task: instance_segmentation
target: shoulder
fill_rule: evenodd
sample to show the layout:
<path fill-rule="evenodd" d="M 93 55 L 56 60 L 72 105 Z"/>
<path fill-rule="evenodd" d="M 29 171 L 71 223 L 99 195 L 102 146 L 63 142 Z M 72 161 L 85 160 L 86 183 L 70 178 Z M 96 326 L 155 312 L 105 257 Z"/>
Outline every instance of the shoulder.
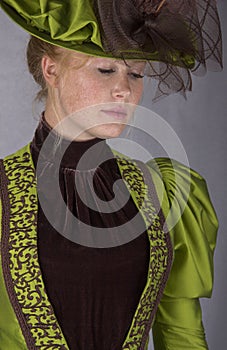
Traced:
<path fill-rule="evenodd" d="M 35 171 L 30 149 L 30 143 L 13 153 L 1 159 L 0 164 L 0 187 L 1 197 L 3 197 L 4 193 L 8 192 L 9 188 L 14 188 L 20 181 L 22 182 L 31 183 L 31 181 L 35 182 Z"/>
<path fill-rule="evenodd" d="M 207 210 L 208 214 L 213 214 L 214 210 L 210 198 L 207 185 L 205 179 L 198 172 L 187 166 L 175 160 L 168 158 L 155 158 L 146 163 L 148 167 L 156 185 L 156 189 L 159 193 L 159 187 L 162 183 L 164 189 L 163 200 L 167 200 L 167 209 L 177 204 L 179 209 L 183 212 L 186 206 L 193 206 L 199 209 L 203 208 Z M 216 214 L 214 218 L 214 223 L 217 224 Z M 158 187 L 156 183 L 158 178 L 159 180 Z"/>
<path fill-rule="evenodd" d="M 165 291 L 167 295 L 178 297 L 189 297 L 210 296 L 212 288 L 213 276 L 213 254 L 215 246 L 218 223 L 215 211 L 211 202 L 206 182 L 202 176 L 194 170 L 175 160 L 167 158 L 156 158 L 146 163 L 149 169 L 166 219 L 166 224 L 169 229 L 174 249 L 174 260 L 169 280 Z M 181 287 L 176 288 L 177 285 Z"/>
<path fill-rule="evenodd" d="M 25 157 L 31 156 L 30 143 L 27 144 L 21 148 L 3 158 L 3 161 L 8 161 L 14 159 L 23 159 Z"/>
<path fill-rule="evenodd" d="M 167 158 L 156 158 L 151 160 L 146 163 L 150 170 L 153 175 L 158 173 L 164 183 L 166 190 L 180 189 L 183 185 L 184 189 L 186 185 L 190 185 L 190 187 L 194 186 L 199 187 L 203 189 L 207 189 L 206 183 L 203 177 L 197 172 L 191 168 L 173 159 Z"/>

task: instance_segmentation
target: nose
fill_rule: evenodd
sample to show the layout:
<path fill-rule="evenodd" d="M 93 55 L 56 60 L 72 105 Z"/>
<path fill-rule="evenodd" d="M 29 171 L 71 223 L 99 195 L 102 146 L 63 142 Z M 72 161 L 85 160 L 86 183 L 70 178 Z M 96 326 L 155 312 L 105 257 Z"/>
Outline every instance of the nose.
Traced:
<path fill-rule="evenodd" d="M 129 83 L 128 76 L 123 75 L 125 76 L 119 77 L 117 78 L 113 88 L 112 89 L 112 95 L 115 100 L 120 100 L 125 102 L 129 99 L 131 92 L 130 84 Z"/>

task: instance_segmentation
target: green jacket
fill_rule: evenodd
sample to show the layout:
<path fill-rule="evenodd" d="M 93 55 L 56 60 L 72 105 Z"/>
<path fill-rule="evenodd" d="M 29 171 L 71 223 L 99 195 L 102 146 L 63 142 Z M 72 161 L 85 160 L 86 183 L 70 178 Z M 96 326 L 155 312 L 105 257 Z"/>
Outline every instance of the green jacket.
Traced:
<path fill-rule="evenodd" d="M 201 312 L 198 298 L 211 296 L 213 273 L 213 253 L 216 239 L 217 219 L 209 199 L 205 182 L 199 174 L 179 163 L 166 158 L 162 158 L 150 161 L 146 166 L 116 154 L 119 168 L 134 201 L 148 226 L 147 232 L 150 243 L 150 262 L 146 285 L 142 294 L 129 331 L 121 350 L 142 350 L 147 348 L 150 328 L 153 332 L 155 350 L 176 350 L 189 349 L 198 350 L 207 349 L 201 318 Z M 1 195 L 0 208 L 1 257 L 0 272 L 0 350 L 24 350 L 29 349 L 52 350 L 56 349 L 65 350 L 69 349 L 46 293 L 39 265 L 37 247 L 37 214 L 38 208 L 36 176 L 29 145 L 0 161 L 0 191 Z M 178 214 L 179 220 L 171 230 L 167 233 L 165 217 L 169 226 Z M 143 175 L 148 178 L 148 182 L 143 182 Z M 158 209 L 160 201 L 162 210 Z M 185 191 L 188 185 L 190 192 Z"/>

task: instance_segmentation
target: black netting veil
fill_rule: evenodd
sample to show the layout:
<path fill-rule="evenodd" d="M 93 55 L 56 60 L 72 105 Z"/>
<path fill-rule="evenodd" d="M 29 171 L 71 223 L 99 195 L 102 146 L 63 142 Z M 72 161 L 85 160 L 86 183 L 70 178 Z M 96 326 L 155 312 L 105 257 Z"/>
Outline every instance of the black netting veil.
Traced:
<path fill-rule="evenodd" d="M 105 51 L 118 58 L 129 59 L 142 59 L 147 61 L 146 75 L 154 78 L 158 80 L 158 88 L 154 99 L 176 92 L 180 92 L 184 94 L 187 90 L 191 90 L 192 83 L 191 74 L 204 75 L 207 70 L 220 70 L 222 67 L 222 43 L 220 23 L 217 8 L 216 0 L 161 0 L 94 0 L 93 2 L 97 19 L 101 30 L 102 40 Z"/>

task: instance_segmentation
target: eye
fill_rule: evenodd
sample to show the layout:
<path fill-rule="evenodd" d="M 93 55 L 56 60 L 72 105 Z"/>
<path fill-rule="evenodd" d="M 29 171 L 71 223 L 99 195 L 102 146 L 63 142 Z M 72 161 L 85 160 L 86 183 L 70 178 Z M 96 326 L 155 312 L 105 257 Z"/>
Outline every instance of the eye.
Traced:
<path fill-rule="evenodd" d="M 112 69 L 110 69 L 98 68 L 98 71 L 103 74 L 110 74 L 116 72 Z"/>
<path fill-rule="evenodd" d="M 131 72 L 130 74 L 133 78 L 137 79 L 141 79 L 144 78 L 144 75 L 138 74 L 140 73 Z"/>

